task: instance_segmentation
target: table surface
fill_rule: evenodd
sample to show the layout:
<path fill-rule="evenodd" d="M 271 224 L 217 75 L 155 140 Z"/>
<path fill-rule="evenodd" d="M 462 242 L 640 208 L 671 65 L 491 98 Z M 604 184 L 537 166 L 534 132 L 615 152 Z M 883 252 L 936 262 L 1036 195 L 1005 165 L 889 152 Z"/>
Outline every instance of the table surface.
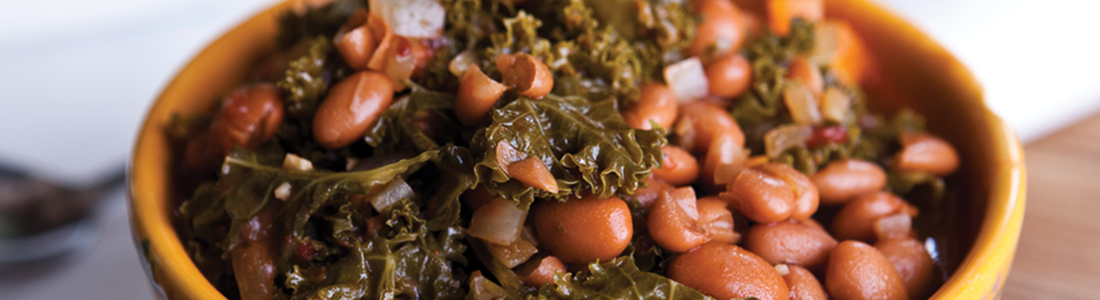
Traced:
<path fill-rule="evenodd" d="M 1025 157 L 1028 176 L 1028 194 L 1022 233 L 1015 260 L 1003 294 L 1003 299 L 1095 299 L 1100 292 L 1100 212 L 1100 185 L 1095 181 L 1100 175 L 1100 114 L 1090 117 L 1082 122 L 1029 144 L 1025 148 Z"/>

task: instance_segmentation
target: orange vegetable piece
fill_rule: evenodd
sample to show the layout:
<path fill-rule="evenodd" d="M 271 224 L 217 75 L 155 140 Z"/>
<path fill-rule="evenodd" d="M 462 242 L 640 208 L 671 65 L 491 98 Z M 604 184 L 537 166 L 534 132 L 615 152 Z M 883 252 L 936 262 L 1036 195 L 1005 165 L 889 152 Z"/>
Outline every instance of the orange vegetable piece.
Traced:
<path fill-rule="evenodd" d="M 791 20 L 800 17 L 809 21 L 819 21 L 824 19 L 824 4 L 823 0 L 768 0 L 766 6 L 768 17 L 769 27 L 772 32 L 784 37 L 789 33 L 790 29 Z"/>

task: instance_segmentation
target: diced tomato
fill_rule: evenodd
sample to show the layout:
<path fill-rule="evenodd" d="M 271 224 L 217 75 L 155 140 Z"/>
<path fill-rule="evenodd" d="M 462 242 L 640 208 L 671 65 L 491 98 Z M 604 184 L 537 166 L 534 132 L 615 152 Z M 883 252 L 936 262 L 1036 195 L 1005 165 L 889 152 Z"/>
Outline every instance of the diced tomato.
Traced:
<path fill-rule="evenodd" d="M 828 127 L 813 127 L 813 134 L 807 139 L 806 144 L 808 148 L 815 148 L 826 145 L 830 143 L 841 143 L 847 140 L 848 136 L 846 127 L 841 126 L 832 126 Z"/>

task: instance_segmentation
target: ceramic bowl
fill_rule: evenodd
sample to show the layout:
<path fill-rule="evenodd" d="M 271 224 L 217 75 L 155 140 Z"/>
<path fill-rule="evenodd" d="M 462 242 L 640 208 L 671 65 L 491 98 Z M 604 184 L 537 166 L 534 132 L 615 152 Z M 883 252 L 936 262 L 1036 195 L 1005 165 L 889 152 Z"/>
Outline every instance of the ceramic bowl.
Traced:
<path fill-rule="evenodd" d="M 1009 270 L 1020 233 L 1025 201 L 1025 179 L 1022 148 L 1014 133 L 985 105 L 981 86 L 967 69 L 941 46 L 910 24 L 878 5 L 864 0 L 828 0 L 827 17 L 847 20 L 865 41 L 879 71 L 876 81 L 863 85 L 873 109 L 888 112 L 907 106 L 926 116 L 930 131 L 945 138 L 957 147 L 962 163 L 960 171 L 947 180 L 958 190 L 950 195 L 949 216 L 931 235 L 951 236 L 937 240 L 946 251 L 938 254 L 948 267 L 951 276 L 934 295 L 932 299 L 986 299 L 998 296 Z M 151 108 L 140 131 L 130 163 L 129 192 L 134 241 L 157 296 L 174 299 L 225 299 L 206 279 L 188 256 L 172 225 L 172 208 L 180 202 L 173 188 L 172 169 L 178 162 L 164 129 L 173 113 L 189 114 L 208 110 L 218 96 L 225 94 L 245 78 L 249 68 L 263 55 L 274 51 L 278 15 L 290 7 L 286 1 L 257 14 L 222 36 L 195 57 L 167 86 Z M 742 5 L 747 10 L 759 9 L 761 5 L 749 3 Z"/>

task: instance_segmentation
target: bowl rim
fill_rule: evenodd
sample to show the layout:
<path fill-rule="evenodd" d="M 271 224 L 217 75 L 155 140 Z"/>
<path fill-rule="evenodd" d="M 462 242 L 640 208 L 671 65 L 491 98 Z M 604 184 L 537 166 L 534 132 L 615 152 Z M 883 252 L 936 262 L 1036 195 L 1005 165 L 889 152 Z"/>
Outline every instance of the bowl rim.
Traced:
<path fill-rule="evenodd" d="M 169 210 L 166 205 L 170 175 L 163 160 L 168 156 L 167 139 L 163 131 L 163 120 L 156 117 L 171 114 L 169 102 L 187 101 L 173 95 L 193 84 L 198 73 L 197 63 L 218 56 L 222 49 L 237 43 L 232 40 L 259 31 L 295 1 L 291 0 L 274 4 L 253 15 L 216 39 L 190 60 L 173 78 L 146 113 L 127 167 L 127 183 L 132 237 L 154 290 L 158 296 L 172 295 L 190 299 L 226 299 L 202 274 L 189 256 L 172 225 Z M 921 47 L 919 51 L 936 53 L 944 57 L 946 76 L 952 76 L 961 86 L 979 97 L 969 100 L 981 102 L 980 122 L 994 144 L 992 155 L 1000 162 L 991 180 L 985 214 L 976 239 L 962 263 L 930 299 L 945 299 L 991 297 L 990 293 L 998 293 L 1007 276 L 1018 242 L 1026 199 L 1026 180 L 1022 146 L 1015 133 L 985 105 L 983 89 L 968 69 L 942 47 L 917 28 L 888 10 L 867 0 L 829 0 L 829 5 L 849 5 L 860 11 L 873 15 L 886 26 L 895 26 Z"/>

